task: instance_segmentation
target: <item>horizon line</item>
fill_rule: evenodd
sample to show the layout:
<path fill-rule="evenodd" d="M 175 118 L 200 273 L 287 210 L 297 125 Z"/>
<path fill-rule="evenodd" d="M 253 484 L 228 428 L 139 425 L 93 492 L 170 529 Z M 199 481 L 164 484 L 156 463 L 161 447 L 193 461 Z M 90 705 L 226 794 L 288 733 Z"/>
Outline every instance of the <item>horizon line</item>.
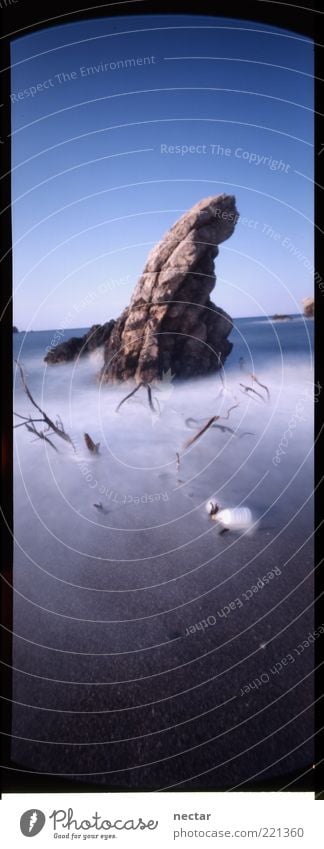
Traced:
<path fill-rule="evenodd" d="M 250 315 L 241 315 L 232 317 L 233 322 L 238 319 L 250 319 L 254 318 L 259 319 L 273 319 L 274 316 L 298 316 L 300 315 L 306 317 L 302 311 L 294 313 L 279 313 Z M 14 322 L 12 327 L 16 327 L 18 333 L 39 332 L 47 332 L 54 331 L 58 329 L 57 327 L 51 328 L 47 327 L 34 329 L 35 328 L 30 328 L 27 330 L 19 330 L 16 324 Z M 66 331 L 71 330 L 89 329 L 94 325 L 93 324 L 89 325 L 83 325 L 75 326 L 77 325 L 62 328 L 58 328 Z M 116 322 L 119 319 L 115 319 Z"/>

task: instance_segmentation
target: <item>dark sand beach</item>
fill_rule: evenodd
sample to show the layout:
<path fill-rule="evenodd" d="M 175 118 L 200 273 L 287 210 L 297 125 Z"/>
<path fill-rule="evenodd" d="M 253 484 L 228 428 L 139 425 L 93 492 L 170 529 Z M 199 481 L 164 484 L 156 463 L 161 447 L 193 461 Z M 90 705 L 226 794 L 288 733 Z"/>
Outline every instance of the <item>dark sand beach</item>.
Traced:
<path fill-rule="evenodd" d="M 153 414 L 142 391 L 114 411 L 126 393 L 125 387 L 100 387 L 94 381 L 99 354 L 52 370 L 41 365 L 45 333 L 15 341 L 34 395 L 51 415 L 59 414 L 77 449 L 56 441 L 59 454 L 47 445 L 33 442 L 24 427 L 15 431 L 14 694 L 12 756 L 18 768 L 75 778 L 108 789 L 242 789 L 279 778 L 283 788 L 286 776 L 309 769 L 312 763 L 313 699 L 313 648 L 308 636 L 313 634 L 312 396 L 314 391 L 309 337 L 313 324 L 299 318 L 275 328 L 266 320 L 241 320 L 235 327 L 236 347 L 225 368 L 225 389 L 218 376 L 176 385 L 169 376 L 153 396 L 159 398 L 159 413 Z M 224 507 L 249 506 L 254 527 L 220 534 L 220 526 L 209 518 L 205 505 L 210 498 Z M 254 399 L 240 391 L 240 355 L 270 390 L 270 400 Z M 227 420 L 219 420 L 185 451 L 182 445 L 215 413 L 225 417 L 235 395 L 239 404 Z M 16 375 L 15 408 L 27 415 L 31 408 Z M 83 437 L 85 431 L 101 446 L 99 455 L 89 453 Z"/>

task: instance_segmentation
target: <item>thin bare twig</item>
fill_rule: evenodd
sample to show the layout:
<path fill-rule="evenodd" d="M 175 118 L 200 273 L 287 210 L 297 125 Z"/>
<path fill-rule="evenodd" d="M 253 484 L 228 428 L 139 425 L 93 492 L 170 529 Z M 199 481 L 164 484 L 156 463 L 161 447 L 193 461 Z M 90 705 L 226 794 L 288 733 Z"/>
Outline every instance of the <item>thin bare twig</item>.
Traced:
<path fill-rule="evenodd" d="M 142 384 L 146 386 L 148 394 L 148 400 L 151 411 L 155 413 L 156 411 L 153 404 L 152 399 L 152 392 L 150 384 Z"/>
<path fill-rule="evenodd" d="M 231 428 L 230 427 L 215 423 L 215 424 L 211 425 L 212 428 L 218 429 L 222 432 L 229 432 L 234 435 L 236 435 L 235 431 Z M 186 425 L 191 428 L 196 427 L 200 424 L 201 420 L 200 421 L 190 417 L 185 420 Z"/>
<path fill-rule="evenodd" d="M 130 398 L 142 387 L 147 388 L 148 397 L 148 401 L 151 411 L 155 413 L 156 412 L 155 408 L 153 404 L 152 395 L 152 390 L 150 384 L 145 383 L 142 381 L 126 396 L 122 400 L 118 405 L 115 412 L 118 412 L 121 406 Z M 160 408 L 158 404 L 158 413 Z"/>
<path fill-rule="evenodd" d="M 241 434 L 239 434 L 238 438 L 243 438 L 245 436 L 255 436 L 255 433 L 253 432 L 244 432 Z"/>
<path fill-rule="evenodd" d="M 241 383 L 239 385 L 244 388 L 243 389 L 244 394 L 246 394 L 248 392 L 254 393 L 256 395 L 261 399 L 264 404 L 265 402 L 265 400 L 262 395 L 255 390 L 253 388 Z M 257 399 L 252 399 L 255 400 Z"/>
<path fill-rule="evenodd" d="M 14 429 L 20 427 L 25 426 L 27 421 L 28 423 L 32 422 L 30 421 L 37 422 L 44 422 L 44 419 L 31 419 L 31 417 L 30 416 L 26 417 L 19 414 L 13 411 L 13 415 L 17 416 L 19 418 L 24 420 L 20 422 L 20 423 L 13 426 Z"/>
<path fill-rule="evenodd" d="M 256 382 L 260 387 L 264 389 L 267 395 L 269 401 L 270 399 L 270 392 L 267 386 L 263 384 L 260 382 L 255 374 L 250 374 L 252 381 Z"/>
<path fill-rule="evenodd" d="M 193 437 L 186 441 L 183 447 L 186 449 L 202 436 L 211 425 L 221 417 L 219 416 L 213 416 Z"/>
<path fill-rule="evenodd" d="M 227 410 L 226 416 L 216 415 L 209 419 L 205 425 L 191 438 L 184 443 L 184 448 L 188 448 L 191 445 L 197 440 L 217 421 L 221 419 L 224 420 L 228 420 L 231 411 L 239 406 L 238 402 Z"/>
<path fill-rule="evenodd" d="M 37 437 L 45 441 L 59 454 L 58 450 L 52 441 L 41 431 L 37 431 L 32 420 L 30 420 L 32 424 L 25 423 L 25 425 L 28 431 L 32 433 Z"/>
<path fill-rule="evenodd" d="M 61 423 L 60 425 L 54 423 L 34 399 L 28 387 L 22 367 L 19 362 L 15 360 L 20 373 L 20 375 L 24 390 L 31 403 L 41 414 L 43 418 L 40 420 L 35 418 L 35 421 L 42 421 L 47 425 L 49 430 L 66 441 L 71 444 L 74 451 L 76 451 L 71 438 L 65 431 L 60 419 L 57 420 Z M 35 428 L 35 432 L 39 438 L 43 439 L 48 442 L 56 451 L 58 450 L 48 438 L 41 432 L 37 432 Z M 28 430 L 33 429 L 26 423 L 29 422 L 32 426 L 33 420 L 30 416 L 25 423 Z M 18 414 L 14 414 L 22 418 L 24 418 Z"/>
<path fill-rule="evenodd" d="M 17 416 L 17 417 L 22 419 L 26 421 L 30 421 L 30 416 L 24 416 L 13 411 L 13 415 Z M 44 420 L 43 418 L 39 419 L 34 419 L 34 421 L 41 422 L 45 421 Z"/>
<path fill-rule="evenodd" d="M 231 406 L 228 410 L 226 416 L 220 416 L 219 418 L 226 420 L 230 418 L 229 417 L 230 412 L 239 406 L 239 403 L 235 403 L 237 404 Z"/>
<path fill-rule="evenodd" d="M 224 370 L 224 366 L 221 360 L 221 356 L 217 351 L 216 353 L 215 351 L 218 362 L 219 368 L 219 374 L 223 388 L 225 387 Z"/>
<path fill-rule="evenodd" d="M 116 412 L 118 412 L 121 406 L 131 397 L 140 389 L 143 384 L 141 381 L 127 396 L 126 395 L 118 405 L 116 409 Z"/>
<path fill-rule="evenodd" d="M 60 416 L 58 415 L 57 414 L 56 422 L 56 426 L 63 432 L 65 432 L 65 429 Z"/>
<path fill-rule="evenodd" d="M 216 423 L 210 426 L 213 428 L 218 429 L 223 433 L 227 433 L 227 432 L 240 439 L 247 435 L 254 436 L 255 434 L 251 432 L 246 432 L 240 433 L 227 426 Z M 186 425 L 190 428 L 196 427 L 200 424 L 199 420 L 190 417 L 185 420 Z"/>
<path fill-rule="evenodd" d="M 243 357 L 240 357 L 240 365 L 241 371 L 246 372 L 244 373 L 248 374 L 252 381 L 252 383 L 254 382 L 258 384 L 262 389 L 264 389 L 267 395 L 268 400 L 270 400 L 270 392 L 267 386 L 263 384 L 260 382 L 255 374 L 247 372 L 247 370 L 245 366 L 245 362 Z M 262 400 L 264 400 L 263 397 Z"/>

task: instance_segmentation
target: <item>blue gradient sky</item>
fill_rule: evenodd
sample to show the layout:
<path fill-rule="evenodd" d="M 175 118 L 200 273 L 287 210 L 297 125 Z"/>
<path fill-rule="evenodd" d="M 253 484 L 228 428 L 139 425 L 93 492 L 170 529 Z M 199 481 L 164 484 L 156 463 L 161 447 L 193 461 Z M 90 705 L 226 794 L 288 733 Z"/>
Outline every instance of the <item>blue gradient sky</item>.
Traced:
<path fill-rule="evenodd" d="M 313 231 L 313 43 L 295 34 L 255 23 L 202 17 L 164 15 L 106 19 L 64 25 L 17 39 L 12 46 L 12 94 L 52 79 L 33 97 L 26 95 L 12 103 L 13 154 L 14 322 L 22 329 L 82 327 L 117 316 L 129 300 L 131 292 L 145 262 L 148 251 L 183 212 L 203 197 L 224 192 L 235 194 L 242 219 L 230 240 L 222 245 L 216 263 L 217 285 L 212 298 L 234 317 L 300 311 L 302 298 L 312 293 Z M 148 65 L 96 72 L 82 78 L 80 68 L 142 57 L 155 57 Z M 271 170 L 268 164 L 255 165 L 234 152 L 239 149 L 285 163 L 285 170 Z M 161 145 L 206 145 L 206 154 L 161 154 Z M 229 156 L 211 152 L 210 144 L 230 149 Z M 74 72 L 76 78 L 60 83 L 55 75 Z M 302 252 L 304 258 L 292 255 L 292 248 Z"/>

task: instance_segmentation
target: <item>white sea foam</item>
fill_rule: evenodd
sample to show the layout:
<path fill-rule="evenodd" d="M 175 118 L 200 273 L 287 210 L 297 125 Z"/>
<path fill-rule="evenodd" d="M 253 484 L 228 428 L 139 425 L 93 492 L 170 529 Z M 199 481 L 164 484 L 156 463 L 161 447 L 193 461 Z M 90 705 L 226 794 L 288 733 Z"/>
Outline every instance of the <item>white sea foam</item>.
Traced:
<path fill-rule="evenodd" d="M 36 524 L 43 519 L 50 528 L 53 522 L 63 536 L 73 544 L 70 518 L 79 544 L 88 543 L 102 517 L 93 508 L 93 503 L 101 500 L 105 508 L 109 508 L 109 526 L 126 528 L 164 526 L 166 536 L 168 524 L 188 513 L 191 517 L 188 528 L 201 520 L 201 509 L 207 500 L 216 500 L 223 509 L 248 505 L 253 512 L 261 513 L 275 503 L 283 487 L 288 485 L 290 502 L 294 503 L 294 489 L 290 482 L 295 474 L 303 475 L 302 466 L 310 468 L 308 457 L 312 450 L 312 417 L 313 387 L 312 372 L 304 360 L 285 362 L 283 367 L 265 368 L 257 374 L 260 382 L 269 388 L 270 400 L 264 390 L 238 369 L 225 376 L 225 393 L 219 376 L 178 385 L 171 382 L 165 400 L 157 390 L 152 393 L 160 403 L 159 413 L 152 416 L 145 389 L 141 389 L 116 412 L 117 406 L 127 392 L 127 387 L 99 385 L 95 379 L 97 369 L 91 356 L 82 362 L 29 370 L 27 360 L 25 366 L 29 386 L 36 400 L 54 420 L 59 415 L 73 440 L 75 450 L 56 436 L 51 437 L 59 453 L 46 443 L 36 439 L 23 427 L 15 430 L 15 516 L 21 515 L 22 500 L 28 499 L 34 507 Z M 15 409 L 22 414 L 38 414 L 24 393 L 16 374 Z M 185 450 L 184 445 L 213 415 L 220 416 L 204 434 Z M 86 431 L 95 443 L 100 442 L 100 454 L 90 454 L 83 438 Z M 240 391 L 242 382 L 260 394 Z M 176 451 L 180 456 L 180 468 L 176 469 Z M 167 498 L 156 498 L 160 493 L 167 493 Z M 228 414 L 228 408 L 239 405 Z M 74 524 L 78 516 L 77 532 Z"/>

